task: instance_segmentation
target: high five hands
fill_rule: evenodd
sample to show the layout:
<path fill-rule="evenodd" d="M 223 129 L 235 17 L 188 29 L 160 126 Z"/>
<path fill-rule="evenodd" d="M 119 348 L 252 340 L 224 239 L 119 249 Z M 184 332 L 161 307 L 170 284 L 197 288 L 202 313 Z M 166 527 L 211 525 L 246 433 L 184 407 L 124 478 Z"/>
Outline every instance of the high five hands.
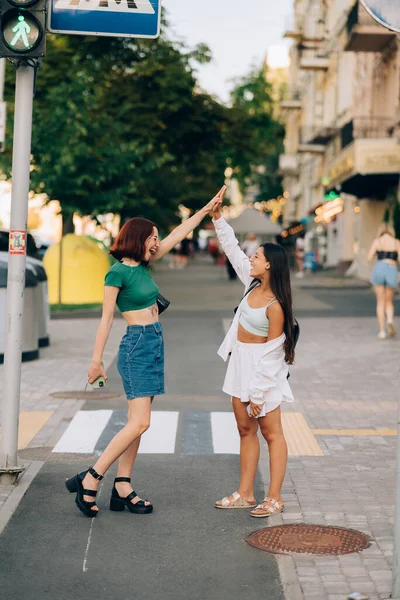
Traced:
<path fill-rule="evenodd" d="M 203 209 L 209 213 L 215 219 L 221 218 L 221 208 L 227 188 L 225 184 L 214 197 Z"/>

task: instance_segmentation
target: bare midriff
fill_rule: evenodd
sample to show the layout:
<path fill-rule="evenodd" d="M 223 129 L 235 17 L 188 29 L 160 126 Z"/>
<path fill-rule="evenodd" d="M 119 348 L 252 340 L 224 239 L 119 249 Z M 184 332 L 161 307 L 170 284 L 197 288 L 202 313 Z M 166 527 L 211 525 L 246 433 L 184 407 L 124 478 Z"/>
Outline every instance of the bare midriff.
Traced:
<path fill-rule="evenodd" d="M 137 325 L 142 326 L 150 325 L 154 323 L 159 321 L 159 315 L 157 303 L 153 305 L 145 309 L 128 311 L 121 313 L 123 317 L 129 326 L 133 326 Z"/>
<path fill-rule="evenodd" d="M 267 337 L 258 336 L 249 332 L 239 323 L 238 327 L 238 331 L 237 340 L 242 343 L 257 344 L 259 344 L 266 343 L 268 339 Z"/>

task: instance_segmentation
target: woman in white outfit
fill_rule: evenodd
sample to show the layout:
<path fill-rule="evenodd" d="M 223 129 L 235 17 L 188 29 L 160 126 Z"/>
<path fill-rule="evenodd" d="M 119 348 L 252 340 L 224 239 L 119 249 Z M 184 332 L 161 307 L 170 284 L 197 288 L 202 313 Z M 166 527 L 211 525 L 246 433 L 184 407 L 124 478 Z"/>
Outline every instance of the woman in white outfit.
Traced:
<path fill-rule="evenodd" d="M 223 388 L 224 392 L 230 395 L 240 437 L 240 483 L 237 491 L 217 502 L 215 506 L 220 509 L 254 509 L 249 513 L 254 517 L 267 517 L 284 509 L 281 493 L 287 462 L 287 446 L 282 430 L 280 405 L 282 401 L 293 402 L 293 396 L 287 379 L 288 367 L 294 361 L 294 326 L 288 257 L 285 250 L 277 244 L 268 243 L 258 248 L 254 255 L 250 258 L 241 250 L 233 230 L 222 217 L 220 200 L 214 207 L 213 213 L 215 229 L 221 246 L 246 288 L 256 279 L 259 283 L 241 302 L 231 326 L 218 353 L 225 360 L 231 355 Z M 259 427 L 268 445 L 270 460 L 270 481 L 268 494 L 258 506 L 254 496 L 254 485 L 260 453 L 258 434 Z"/>

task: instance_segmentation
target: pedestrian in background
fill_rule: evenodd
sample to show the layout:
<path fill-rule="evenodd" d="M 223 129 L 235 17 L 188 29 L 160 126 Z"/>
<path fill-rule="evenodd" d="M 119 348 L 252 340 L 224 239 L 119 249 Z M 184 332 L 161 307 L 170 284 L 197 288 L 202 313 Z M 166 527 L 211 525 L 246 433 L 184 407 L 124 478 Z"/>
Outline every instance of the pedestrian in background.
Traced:
<path fill-rule="evenodd" d="M 382 340 L 387 338 L 386 323 L 389 336 L 392 337 L 396 334 L 394 323 L 394 307 L 393 300 L 398 284 L 398 272 L 397 265 L 400 253 L 400 242 L 396 239 L 394 229 L 389 223 L 382 223 L 378 229 L 377 236 L 372 243 L 368 256 L 368 261 L 372 261 L 376 255 L 377 261 L 372 271 L 371 282 L 373 284 L 376 296 L 376 310 L 379 326 L 378 338 Z"/>
<path fill-rule="evenodd" d="M 261 245 L 259 240 L 255 234 L 253 233 L 248 233 L 245 241 L 242 245 L 242 248 L 246 255 L 250 258 L 257 250 L 260 246 Z"/>
<path fill-rule="evenodd" d="M 303 236 L 299 236 L 296 240 L 295 251 L 295 259 L 298 270 L 296 274 L 296 277 L 300 278 L 304 277 L 304 267 L 305 245 L 305 241 Z"/>
<path fill-rule="evenodd" d="M 283 247 L 272 243 L 262 244 L 250 259 L 240 248 L 233 230 L 222 216 L 221 209 L 222 199 L 215 204 L 213 212 L 215 229 L 220 243 L 246 289 L 255 279 L 259 283 L 250 293 L 246 294 L 239 306 L 229 331 L 218 353 L 226 361 L 231 352 L 224 385 L 223 391 L 231 396 L 234 413 L 240 438 L 240 483 L 237 491 L 217 502 L 215 506 L 220 509 L 254 509 L 249 513 L 254 517 L 266 517 L 283 511 L 284 504 L 280 495 L 287 465 L 287 445 L 283 434 L 280 405 L 282 401 L 293 402 L 293 396 L 287 379 L 288 367 L 294 360 L 294 322 L 288 257 Z M 260 450 L 258 435 L 259 428 L 268 445 L 270 460 L 270 482 L 267 496 L 258 506 L 254 496 L 254 483 L 258 465 Z"/>
<path fill-rule="evenodd" d="M 92 383 L 101 376 L 107 379 L 102 363 L 102 357 L 113 321 L 116 304 L 128 325 L 126 333 L 122 339 L 118 355 L 118 370 L 121 376 L 128 403 L 128 422 L 114 437 L 93 466 L 66 481 L 67 490 L 76 494 L 75 501 L 82 513 L 89 517 L 97 516 L 98 508 L 94 500 L 100 482 L 111 465 L 118 459 L 118 470 L 112 491 L 110 509 L 116 511 L 122 511 L 126 508 L 132 513 L 150 513 L 153 509 L 152 504 L 138 497 L 131 484 L 131 473 L 139 447 L 141 436 L 150 426 L 151 404 L 155 396 L 164 393 L 164 352 L 163 331 L 160 323 L 157 303 L 158 289 L 149 272 L 148 265 L 160 259 L 197 227 L 213 208 L 226 186 L 201 210 L 170 233 L 167 238 L 160 242 L 156 225 L 144 218 L 131 218 L 122 228 L 109 252 L 118 260 L 105 276 L 103 312 L 96 338 L 93 356 L 88 372 L 88 382 Z"/>
<path fill-rule="evenodd" d="M 190 257 L 192 253 L 192 243 L 190 239 L 184 238 L 181 242 L 177 251 L 178 255 L 178 268 L 183 269 L 187 266 Z"/>

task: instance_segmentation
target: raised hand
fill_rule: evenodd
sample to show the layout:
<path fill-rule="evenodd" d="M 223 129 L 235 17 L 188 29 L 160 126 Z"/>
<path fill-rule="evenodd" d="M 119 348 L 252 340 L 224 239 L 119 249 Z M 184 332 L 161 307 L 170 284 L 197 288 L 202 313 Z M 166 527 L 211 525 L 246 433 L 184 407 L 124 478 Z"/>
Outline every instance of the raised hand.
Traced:
<path fill-rule="evenodd" d="M 208 213 L 212 213 L 213 217 L 214 215 L 214 211 L 217 204 L 221 207 L 227 188 L 228 187 L 224 185 L 208 204 L 205 206 L 203 210 Z"/>

